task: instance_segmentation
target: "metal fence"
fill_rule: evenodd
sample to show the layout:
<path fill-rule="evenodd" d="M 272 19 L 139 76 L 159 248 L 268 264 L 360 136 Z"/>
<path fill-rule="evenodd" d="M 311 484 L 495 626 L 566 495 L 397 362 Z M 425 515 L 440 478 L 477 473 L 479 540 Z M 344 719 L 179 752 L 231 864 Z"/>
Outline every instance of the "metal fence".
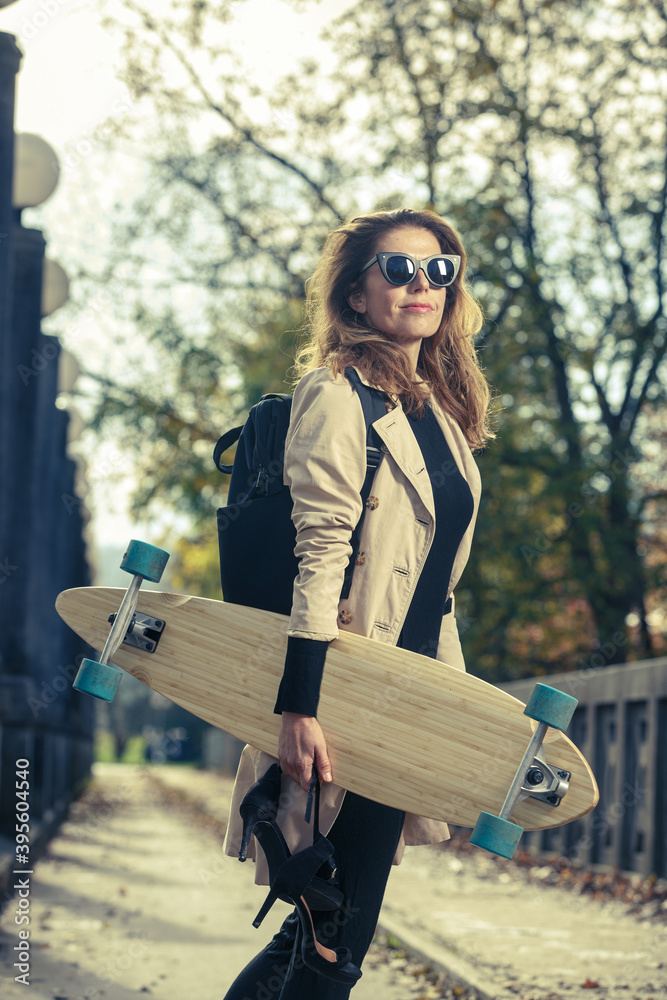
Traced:
<path fill-rule="evenodd" d="M 600 801 L 595 810 L 586 817 L 554 830 L 523 834 L 522 845 L 536 852 L 557 852 L 580 863 L 601 865 L 650 876 L 667 877 L 667 657 L 653 660 L 542 677 L 537 680 L 574 696 L 579 702 L 567 734 L 584 754 L 594 771 L 600 790 Z M 535 678 L 500 685 L 506 691 L 526 703 L 535 684 Z"/>

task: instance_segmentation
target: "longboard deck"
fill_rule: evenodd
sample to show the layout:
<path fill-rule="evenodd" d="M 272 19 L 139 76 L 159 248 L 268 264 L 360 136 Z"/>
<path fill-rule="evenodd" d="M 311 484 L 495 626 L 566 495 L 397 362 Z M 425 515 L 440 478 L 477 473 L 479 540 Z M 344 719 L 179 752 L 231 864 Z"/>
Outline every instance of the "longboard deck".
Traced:
<path fill-rule="evenodd" d="M 521 702 L 492 685 L 432 659 L 350 633 L 342 633 L 329 647 L 317 715 L 326 737 L 336 784 L 395 808 L 463 826 L 473 827 L 481 810 L 497 815 L 536 724 L 524 716 Z M 137 610 L 165 622 L 164 632 L 154 654 L 123 644 L 114 655 L 113 662 L 156 691 L 215 726 L 277 757 L 280 719 L 273 711 L 286 651 L 286 617 L 208 599 L 141 590 Z M 574 744 L 563 733 L 549 728 L 543 747 L 549 764 L 573 772 L 568 791 L 557 808 L 535 799 L 525 799 L 516 806 L 511 819 L 529 831 L 565 824 L 589 812 L 599 800 L 592 770 Z M 109 633 L 108 617 L 119 609 L 124 589 L 91 587 L 64 591 L 55 603 L 59 615 L 89 644 L 100 651 Z"/>

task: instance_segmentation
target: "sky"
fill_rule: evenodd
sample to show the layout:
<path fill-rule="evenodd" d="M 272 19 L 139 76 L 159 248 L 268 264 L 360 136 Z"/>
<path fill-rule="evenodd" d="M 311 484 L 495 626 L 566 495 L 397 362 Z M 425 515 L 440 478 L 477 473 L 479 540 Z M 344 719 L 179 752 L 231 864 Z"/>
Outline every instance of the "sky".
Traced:
<path fill-rule="evenodd" d="M 136 190 L 118 187 L 108 166 L 108 155 L 95 136 L 130 104 L 127 92 L 116 74 L 121 62 L 118 37 L 102 27 L 103 0 L 21 0 L 0 10 L 0 31 L 14 34 L 24 55 L 17 81 L 15 131 L 37 133 L 51 145 L 60 160 L 61 177 L 53 196 L 42 206 L 24 212 L 24 224 L 43 230 L 47 239 L 47 255 L 66 267 L 83 253 L 93 254 L 105 235 L 111 205 L 119 196 L 131 203 L 140 190 L 142 171 L 137 163 Z M 238 40 L 238 48 L 253 80 L 264 88 L 296 60 L 315 55 L 325 60 L 327 53 L 317 40 L 321 27 L 345 11 L 354 0 L 332 0 L 310 4 L 300 12 L 281 0 L 249 0 L 238 5 L 236 18 L 226 31 Z M 129 536 L 156 542 L 165 526 L 160 524 L 136 524 L 126 513 L 133 484 L 131 460 L 110 443 L 98 453 L 86 476 L 90 487 L 86 502 L 93 516 L 89 531 L 94 550 L 112 545 L 123 548 Z M 98 323 L 89 323 L 85 313 L 67 324 L 81 367 L 100 348 Z M 79 187 L 95 185 L 95 199 L 81 199 L 81 204 L 98 207 L 96 216 L 71 212 Z M 164 8 L 165 0 L 143 0 L 145 7 L 156 12 Z M 45 322 L 45 332 L 58 332 L 58 314 Z M 113 331 L 104 332 L 109 350 L 113 350 Z M 123 7 L 120 0 L 113 5 L 116 12 Z"/>
<path fill-rule="evenodd" d="M 74 143 L 94 131 L 120 101 L 127 100 L 126 92 L 116 77 L 116 68 L 120 62 L 118 39 L 101 26 L 101 0 L 19 0 L 11 6 L 0 10 L 0 30 L 14 34 L 25 56 L 19 76 L 16 115 L 16 131 L 32 131 L 40 134 L 60 153 L 69 141 Z M 321 28 L 351 6 L 354 0 L 332 0 L 310 4 L 299 13 L 283 0 L 249 0 L 240 4 L 235 21 L 226 29 L 229 36 L 237 35 L 244 62 L 254 81 L 263 86 L 285 71 L 294 59 L 326 53 L 316 41 Z M 143 0 L 146 9 L 158 11 L 164 6 L 164 0 Z"/>

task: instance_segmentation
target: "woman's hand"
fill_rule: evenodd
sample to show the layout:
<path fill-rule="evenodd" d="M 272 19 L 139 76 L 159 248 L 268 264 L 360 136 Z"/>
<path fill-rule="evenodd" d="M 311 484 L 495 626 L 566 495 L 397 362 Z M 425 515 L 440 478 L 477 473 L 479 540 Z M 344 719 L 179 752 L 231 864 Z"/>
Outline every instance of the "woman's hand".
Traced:
<path fill-rule="evenodd" d="M 325 738 L 319 723 L 315 717 L 283 711 L 281 731 L 279 741 L 279 760 L 282 771 L 307 791 L 312 778 L 313 764 L 317 766 L 318 775 L 322 781 L 328 782 L 332 780 L 331 766 L 329 761 Z"/>

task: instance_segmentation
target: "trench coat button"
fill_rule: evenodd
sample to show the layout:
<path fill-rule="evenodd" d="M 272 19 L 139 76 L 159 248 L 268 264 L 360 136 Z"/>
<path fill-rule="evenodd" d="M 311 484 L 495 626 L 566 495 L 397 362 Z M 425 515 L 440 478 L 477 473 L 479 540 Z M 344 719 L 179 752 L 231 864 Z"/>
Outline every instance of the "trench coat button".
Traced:
<path fill-rule="evenodd" d="M 369 496 L 366 502 L 366 507 L 371 510 L 376 510 L 380 502 L 378 498 L 374 496 Z"/>
<path fill-rule="evenodd" d="M 351 613 L 347 610 L 341 610 L 339 613 L 339 619 L 342 624 L 349 624 L 352 619 Z"/>
<path fill-rule="evenodd" d="M 361 552 L 357 557 L 356 561 L 356 565 L 363 565 L 365 562 L 365 553 Z"/>

